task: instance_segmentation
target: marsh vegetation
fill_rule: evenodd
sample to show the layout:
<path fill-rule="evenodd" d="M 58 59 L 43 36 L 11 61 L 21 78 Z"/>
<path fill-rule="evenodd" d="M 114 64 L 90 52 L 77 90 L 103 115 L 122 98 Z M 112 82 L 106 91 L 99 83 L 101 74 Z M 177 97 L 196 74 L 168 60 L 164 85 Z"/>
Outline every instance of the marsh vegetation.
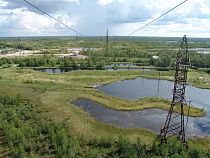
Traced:
<path fill-rule="evenodd" d="M 1 133 L 1 157 L 111 157 L 140 157 L 139 154 L 143 157 L 193 157 L 209 157 L 209 148 L 210 141 L 209 137 L 201 138 L 197 137 L 188 140 L 189 148 L 185 149 L 177 140 L 173 137 L 168 144 L 159 145 L 159 137 L 153 132 L 145 129 L 135 128 L 122 128 L 109 124 L 104 124 L 99 122 L 88 113 L 77 107 L 71 103 L 79 99 L 87 99 L 97 103 L 100 105 L 117 110 L 138 110 L 146 108 L 158 108 L 169 109 L 171 102 L 165 99 L 153 98 L 146 98 L 136 101 L 123 100 L 115 97 L 109 96 L 96 89 L 92 88 L 93 84 L 102 85 L 117 81 L 132 79 L 139 77 L 158 79 L 160 74 L 160 79 L 169 80 L 173 80 L 174 73 L 173 66 L 177 50 L 169 50 L 179 48 L 179 42 L 166 42 L 173 39 L 163 38 L 134 38 L 112 37 L 110 41 L 109 52 L 108 58 L 105 52 L 105 43 L 103 38 L 93 37 L 89 40 L 86 38 L 80 38 L 76 41 L 74 37 L 46 38 L 21 38 L 21 49 L 41 50 L 48 52 L 40 54 L 37 53 L 32 56 L 26 57 L 21 56 L 0 58 L 0 107 Z M 130 71 L 103 71 L 110 64 L 119 64 L 117 63 L 132 64 L 136 64 L 138 68 L 155 68 L 170 69 L 170 71 L 140 71 L 136 70 Z M 209 74 L 197 72 L 196 70 L 190 69 L 188 75 L 188 83 L 203 88 L 209 89 Z M 200 54 L 192 52 L 191 63 L 195 66 L 206 70 L 209 66 L 209 54 Z M 76 47 L 101 48 L 96 50 L 87 49 L 79 53 L 88 57 L 84 59 L 72 57 L 58 57 L 54 55 L 60 52 L 68 54 L 67 49 Z M 60 74 L 53 74 L 34 71 L 32 68 L 41 68 L 57 68 L 84 69 L 81 71 L 72 71 Z M 17 48 L 17 39 L 10 38 L 1 40 L 0 47 Z M 190 43 L 189 47 L 194 48 L 201 47 L 209 48 L 209 43 L 204 39 L 193 39 L 195 43 Z M 201 116 L 205 115 L 205 110 L 193 108 L 190 112 L 190 116 Z M 195 58 L 200 60 L 196 66 Z M 202 43 L 196 43 L 197 40 L 204 42 Z M 14 113 L 18 114 L 9 119 Z M 159 59 L 152 58 L 159 55 Z M 179 41 L 176 37 L 174 40 Z M 13 52 L 6 52 L 9 54 Z"/>

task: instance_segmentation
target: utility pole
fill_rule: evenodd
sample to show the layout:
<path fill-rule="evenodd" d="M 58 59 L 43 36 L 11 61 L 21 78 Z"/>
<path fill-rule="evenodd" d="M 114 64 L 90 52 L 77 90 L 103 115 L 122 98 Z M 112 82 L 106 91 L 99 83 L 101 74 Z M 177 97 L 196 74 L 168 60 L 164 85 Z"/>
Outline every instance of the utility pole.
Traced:
<path fill-rule="evenodd" d="M 20 39 L 18 37 L 18 48 L 17 52 L 20 52 Z"/>
<path fill-rule="evenodd" d="M 106 51 L 107 63 L 108 61 L 108 41 L 109 43 L 108 36 L 108 30 L 107 28 L 106 35 Z"/>
<path fill-rule="evenodd" d="M 176 68 L 174 86 L 173 93 L 173 97 L 170 109 L 166 120 L 163 129 L 161 129 L 160 134 L 162 138 L 160 143 L 167 143 L 167 137 L 174 136 L 174 134 L 178 138 L 183 141 L 183 145 L 188 146 L 186 141 L 185 139 L 184 120 L 184 111 L 183 106 L 185 102 L 185 90 L 187 79 L 187 72 L 188 68 L 190 65 L 189 59 L 189 55 L 186 35 L 184 35 L 176 60 Z"/>

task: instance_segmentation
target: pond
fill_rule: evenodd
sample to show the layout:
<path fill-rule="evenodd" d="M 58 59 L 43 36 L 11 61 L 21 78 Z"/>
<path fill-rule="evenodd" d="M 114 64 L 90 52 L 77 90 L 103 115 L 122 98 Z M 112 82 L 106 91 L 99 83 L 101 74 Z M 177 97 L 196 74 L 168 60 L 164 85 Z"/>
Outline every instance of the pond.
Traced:
<path fill-rule="evenodd" d="M 33 69 L 33 70 L 42 72 L 51 73 L 63 73 L 71 71 L 71 69 L 65 68 L 35 68 L 37 69 Z"/>
<path fill-rule="evenodd" d="M 63 73 L 71 71 L 76 71 L 68 68 L 34 68 L 33 70 L 42 72 L 51 73 Z M 109 69 L 105 69 L 105 71 L 115 71 L 119 70 L 121 71 L 132 70 L 147 71 L 158 71 L 155 69 L 133 69 L 123 68 L 115 69 L 111 68 Z M 83 71 L 80 69 L 76 70 L 79 71 Z M 94 70 L 96 70 L 95 68 Z"/>
<path fill-rule="evenodd" d="M 134 64 L 126 64 L 118 63 L 120 64 L 116 64 L 116 66 L 121 67 L 135 67 L 139 65 Z M 114 67 L 114 64 L 110 64 L 106 65 L 109 66 Z"/>
<path fill-rule="evenodd" d="M 74 101 L 73 104 L 79 107 L 83 107 L 83 110 L 88 111 L 91 115 L 91 116 L 95 118 L 100 122 L 102 122 L 108 124 L 113 124 L 119 127 L 126 128 L 134 128 L 139 127 L 143 129 L 148 129 L 158 134 L 160 133 L 160 129 L 162 129 L 164 125 L 168 112 L 168 111 L 160 109 L 147 109 L 139 111 L 118 111 L 103 107 L 93 102 L 88 100 L 80 99 L 81 100 Z M 197 118 L 189 117 L 188 120 L 187 126 L 185 126 L 185 128 L 186 136 L 189 137 L 195 135 L 203 136 L 206 135 L 210 135 L 210 131 L 209 124 L 210 126 L 210 121 L 205 119 L 205 117 L 201 118 Z M 185 117 L 185 124 L 187 121 L 187 117 Z"/>
<path fill-rule="evenodd" d="M 136 78 L 138 79 L 130 80 L 126 80 L 118 82 L 114 82 L 109 84 L 100 86 L 95 89 L 102 90 L 105 94 L 110 95 L 123 99 L 134 101 L 136 101 L 142 98 L 149 97 L 156 97 L 161 98 L 168 99 L 172 100 L 173 89 L 174 83 L 170 81 L 164 80 L 149 79 L 143 78 Z M 186 88 L 186 100 L 187 102 L 191 101 L 191 105 L 197 106 L 195 107 L 203 108 L 210 111 L 210 90 L 203 89 L 197 88 L 193 86 L 187 85 Z"/>
<path fill-rule="evenodd" d="M 188 48 L 188 50 L 198 51 L 196 52 L 198 53 L 202 53 L 206 54 L 210 53 L 210 48 Z M 180 50 L 178 49 L 171 49 L 174 50 Z"/>
<path fill-rule="evenodd" d="M 120 127 L 138 127 L 142 128 L 149 129 L 157 133 L 159 133 L 165 122 L 168 112 L 164 110 L 158 109 L 148 109 L 140 111 L 127 111 L 129 112 L 121 111 L 117 111 L 102 107 L 90 101 L 86 100 L 79 100 L 73 103 L 78 106 L 83 106 L 86 111 L 89 104 L 89 111 L 93 117 L 97 118 L 98 121 L 105 123 L 109 123 L 114 124 Z M 162 80 L 148 79 L 142 78 L 138 78 L 134 80 L 127 80 L 118 82 L 110 83 L 110 84 L 97 87 L 96 89 L 103 91 L 105 94 L 124 99 L 135 101 L 145 97 L 155 97 L 172 99 L 173 82 Z M 188 123 L 186 129 L 186 134 L 189 136 L 194 135 L 198 135 L 202 136 L 206 135 L 210 135 L 210 119 L 209 115 L 210 109 L 210 90 L 202 89 L 197 88 L 193 86 L 186 86 L 186 99 L 188 102 L 191 101 L 191 105 L 201 108 L 203 108 L 207 111 L 207 115 L 204 117 L 196 117 L 198 118 L 189 117 Z M 185 124 L 187 121 L 185 119 Z"/>
<path fill-rule="evenodd" d="M 210 51 L 197 51 L 197 53 L 201 53 L 206 54 L 210 53 Z"/>

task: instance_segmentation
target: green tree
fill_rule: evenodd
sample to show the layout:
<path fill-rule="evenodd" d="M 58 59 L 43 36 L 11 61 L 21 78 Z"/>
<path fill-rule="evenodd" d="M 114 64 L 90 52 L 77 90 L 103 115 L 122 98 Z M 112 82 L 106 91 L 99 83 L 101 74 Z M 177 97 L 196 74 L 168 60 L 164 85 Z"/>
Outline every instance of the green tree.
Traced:
<path fill-rule="evenodd" d="M 84 70 L 88 68 L 86 63 L 83 59 L 80 64 L 80 69 Z"/>
<path fill-rule="evenodd" d="M 190 158 L 201 158 L 201 149 L 198 147 L 194 147 L 196 148 L 191 148 L 189 152 L 189 154 Z"/>
<path fill-rule="evenodd" d="M 71 66 L 71 62 L 70 62 L 69 58 L 65 57 L 64 58 L 64 67 L 70 67 Z"/>
<path fill-rule="evenodd" d="M 88 69 L 92 69 L 93 68 L 93 64 L 91 59 L 89 57 L 87 64 Z"/>
<path fill-rule="evenodd" d="M 25 157 L 27 154 L 23 145 L 21 144 L 23 143 L 19 143 L 19 148 L 17 149 L 18 151 L 18 156 L 21 157 Z"/>
<path fill-rule="evenodd" d="M 72 68 L 75 70 L 76 70 L 80 67 L 79 66 L 76 60 L 73 60 L 72 64 Z"/>

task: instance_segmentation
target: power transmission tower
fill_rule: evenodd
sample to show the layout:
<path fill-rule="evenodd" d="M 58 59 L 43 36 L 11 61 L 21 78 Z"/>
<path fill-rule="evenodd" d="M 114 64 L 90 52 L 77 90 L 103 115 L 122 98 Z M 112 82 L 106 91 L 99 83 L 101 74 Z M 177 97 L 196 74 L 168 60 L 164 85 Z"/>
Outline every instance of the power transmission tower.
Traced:
<path fill-rule="evenodd" d="M 108 41 L 109 43 L 108 38 L 108 30 L 107 28 L 106 35 L 106 50 L 107 62 L 108 60 Z"/>
<path fill-rule="evenodd" d="M 161 143 L 167 143 L 167 135 L 168 137 L 176 135 L 178 138 L 182 140 L 184 145 L 188 146 L 186 140 L 185 141 L 184 121 L 184 113 L 183 106 L 185 102 L 185 90 L 187 78 L 187 72 L 188 68 L 190 65 L 189 59 L 189 55 L 186 35 L 184 35 L 176 60 L 176 68 L 174 86 L 172 103 L 163 129 L 161 129 L 160 134 L 162 136 Z"/>
<path fill-rule="evenodd" d="M 20 39 L 18 37 L 18 48 L 17 52 L 20 52 Z"/>

